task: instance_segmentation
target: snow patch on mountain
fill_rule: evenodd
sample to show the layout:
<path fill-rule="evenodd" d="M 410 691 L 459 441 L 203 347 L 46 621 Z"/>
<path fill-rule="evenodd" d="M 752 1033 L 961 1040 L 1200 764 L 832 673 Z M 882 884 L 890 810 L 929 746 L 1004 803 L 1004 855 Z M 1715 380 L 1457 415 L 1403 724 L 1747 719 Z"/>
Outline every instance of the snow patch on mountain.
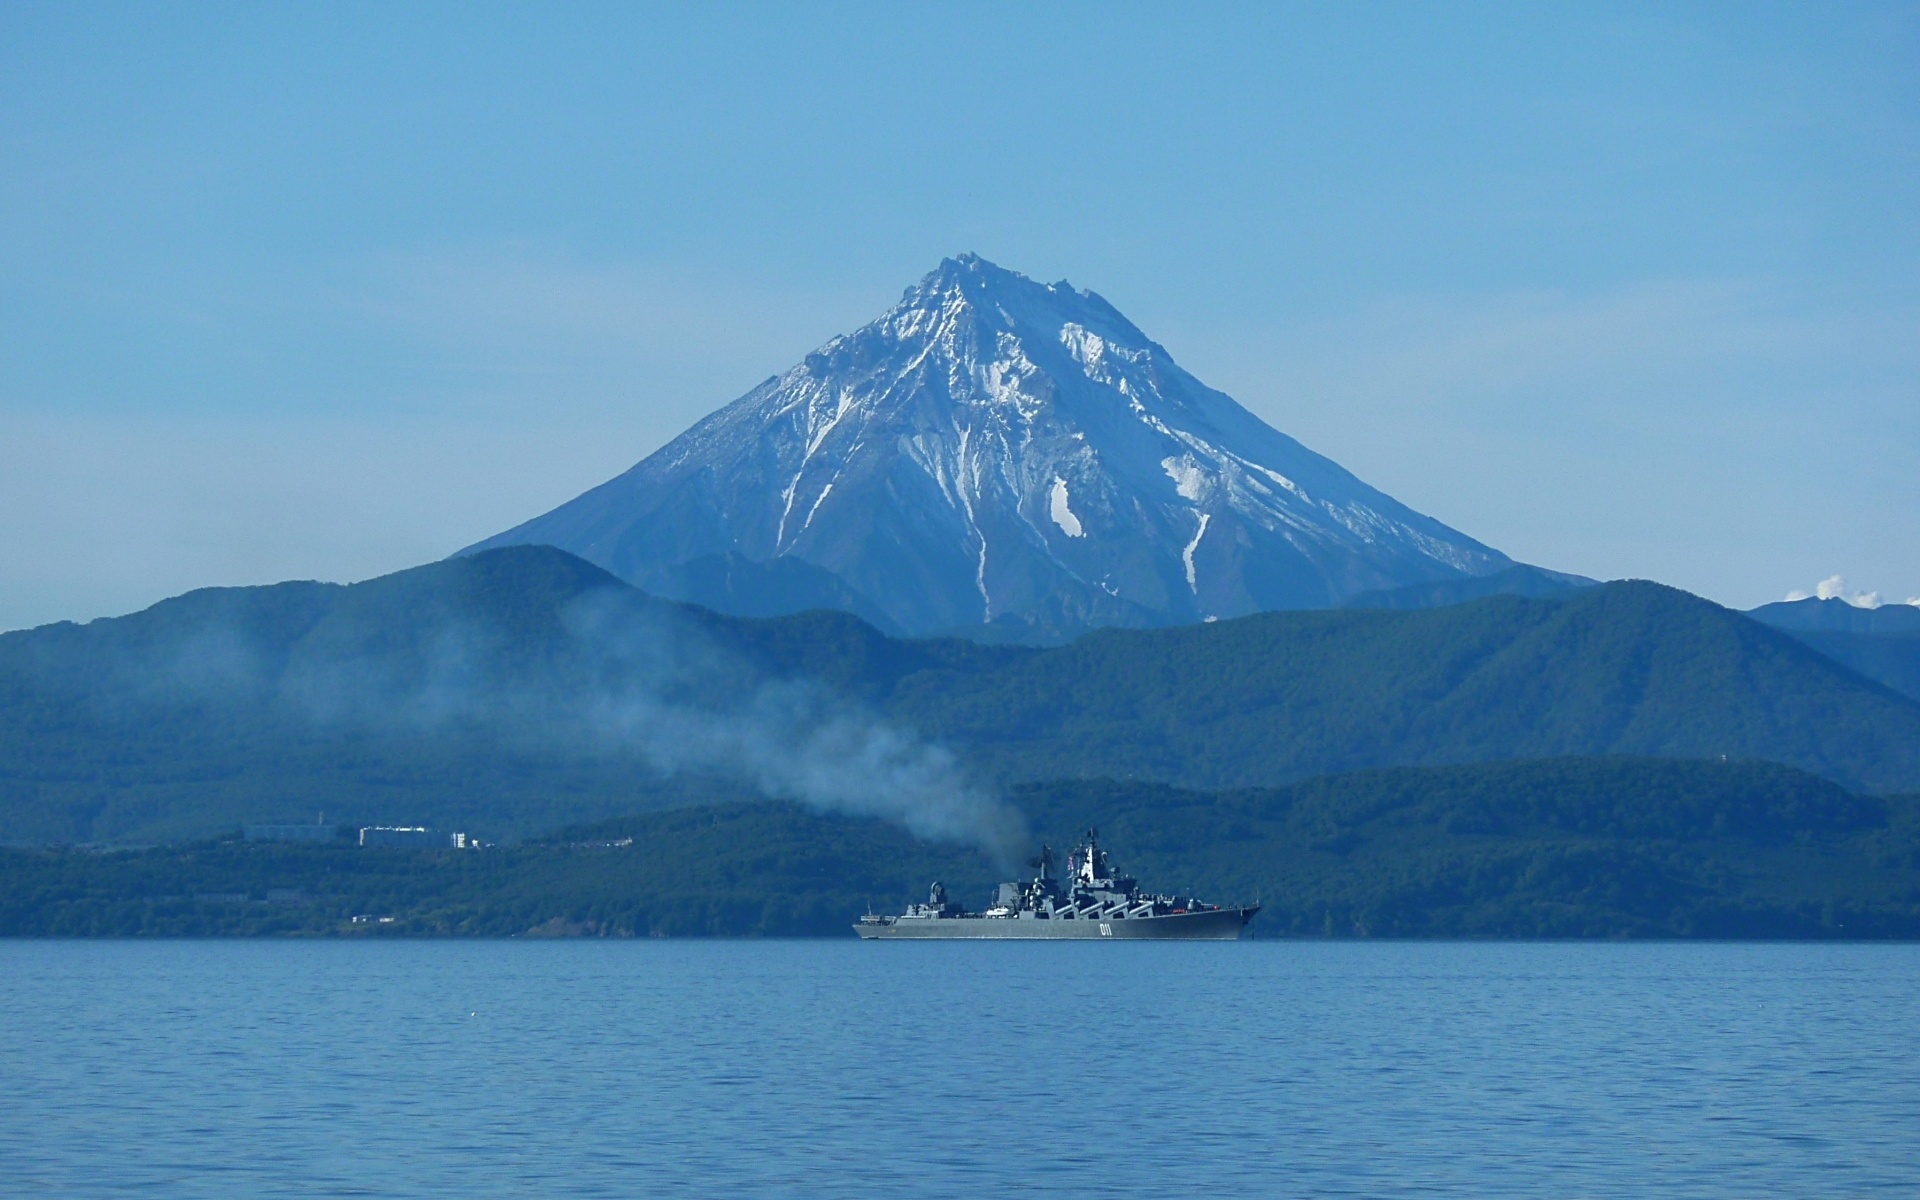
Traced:
<path fill-rule="evenodd" d="M 1056 476 L 1049 497 L 1049 514 L 1054 523 L 1070 537 L 1078 538 L 1085 536 L 1081 523 L 1071 510 L 1069 501 L 1068 486 L 1064 480 Z"/>
<path fill-rule="evenodd" d="M 1198 588 L 1194 558 L 1194 553 L 1204 537 L 1210 520 L 1210 514 L 1197 511 L 1198 525 L 1192 538 L 1183 549 L 1182 556 L 1185 569 L 1185 575 L 1189 588 L 1197 596 Z"/>
<path fill-rule="evenodd" d="M 1162 467 L 1175 484 L 1176 494 L 1182 498 L 1197 503 L 1205 500 L 1210 480 L 1190 455 L 1162 459 Z"/>

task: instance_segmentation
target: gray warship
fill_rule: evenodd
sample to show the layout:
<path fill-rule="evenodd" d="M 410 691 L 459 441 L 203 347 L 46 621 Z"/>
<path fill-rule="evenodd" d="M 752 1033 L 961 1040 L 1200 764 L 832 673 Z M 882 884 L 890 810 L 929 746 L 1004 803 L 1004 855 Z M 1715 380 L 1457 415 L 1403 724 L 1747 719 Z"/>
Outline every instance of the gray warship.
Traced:
<path fill-rule="evenodd" d="M 933 883 L 927 904 L 912 904 L 900 916 L 866 915 L 853 927 L 862 939 L 911 938 L 1038 938 L 1235 940 L 1261 906 L 1222 907 L 1183 897 L 1143 893 L 1133 878 L 1114 874 L 1105 851 L 1098 846 L 1096 830 L 1088 830 L 1084 844 L 1069 855 L 1066 880 L 1053 878 L 1054 856 L 1046 846 L 1031 864 L 1039 872 L 1030 882 L 1000 883 L 995 903 L 983 913 L 972 913 L 948 898 L 942 883 Z"/>

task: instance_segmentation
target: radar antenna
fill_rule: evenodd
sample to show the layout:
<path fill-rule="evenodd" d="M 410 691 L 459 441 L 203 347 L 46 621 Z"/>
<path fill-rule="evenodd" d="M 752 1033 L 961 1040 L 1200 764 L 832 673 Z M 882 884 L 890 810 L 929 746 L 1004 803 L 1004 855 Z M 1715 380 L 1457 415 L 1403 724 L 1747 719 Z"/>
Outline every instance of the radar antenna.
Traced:
<path fill-rule="evenodd" d="M 1028 865 L 1038 870 L 1040 879 L 1047 879 L 1051 868 L 1055 861 L 1054 854 L 1049 845 L 1043 844 L 1040 854 L 1029 861 Z"/>

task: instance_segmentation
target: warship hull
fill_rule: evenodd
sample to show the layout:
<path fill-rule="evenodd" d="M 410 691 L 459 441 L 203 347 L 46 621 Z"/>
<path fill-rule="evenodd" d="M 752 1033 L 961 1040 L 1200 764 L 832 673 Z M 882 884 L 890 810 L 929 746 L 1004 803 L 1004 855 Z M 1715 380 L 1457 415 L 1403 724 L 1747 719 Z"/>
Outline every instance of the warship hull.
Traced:
<path fill-rule="evenodd" d="M 890 917 L 859 922 L 853 927 L 862 939 L 1083 939 L 1236 940 L 1260 907 L 1256 906 L 1118 919 L 1047 919 L 1023 915 L 1019 917 L 956 916 L 942 917 Z"/>

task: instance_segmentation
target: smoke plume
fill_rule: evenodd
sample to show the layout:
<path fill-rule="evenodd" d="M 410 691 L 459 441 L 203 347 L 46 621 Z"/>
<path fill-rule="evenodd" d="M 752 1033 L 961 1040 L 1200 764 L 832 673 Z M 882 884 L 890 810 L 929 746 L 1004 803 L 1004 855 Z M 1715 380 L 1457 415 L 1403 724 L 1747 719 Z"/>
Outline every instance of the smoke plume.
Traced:
<path fill-rule="evenodd" d="M 491 612 L 346 615 L 336 606 L 320 623 L 288 644 L 251 627 L 246 613 L 206 599 L 197 615 L 134 653 L 122 647 L 116 691 L 144 702 L 234 703 L 275 709 L 319 728 L 377 733 L 462 733 L 540 756 L 634 759 L 658 774 L 715 777 L 824 812 L 886 819 L 923 838 L 978 846 L 1003 863 L 1019 858 L 1027 829 L 1020 813 L 974 780 L 951 753 L 837 689 L 766 665 L 686 611 L 623 589 L 603 588 L 585 593 L 521 626 L 509 626 Z"/>

